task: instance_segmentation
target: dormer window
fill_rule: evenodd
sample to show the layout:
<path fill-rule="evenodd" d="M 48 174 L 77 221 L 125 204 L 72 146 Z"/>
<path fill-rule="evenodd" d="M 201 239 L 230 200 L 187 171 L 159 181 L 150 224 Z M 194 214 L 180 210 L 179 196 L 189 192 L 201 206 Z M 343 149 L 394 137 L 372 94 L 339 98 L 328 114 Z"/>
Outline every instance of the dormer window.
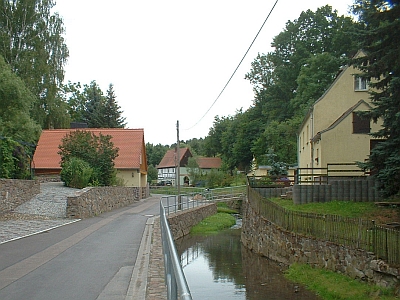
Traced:
<path fill-rule="evenodd" d="M 358 76 L 354 76 L 354 90 L 357 91 L 366 91 L 368 88 L 368 80 L 365 78 Z"/>

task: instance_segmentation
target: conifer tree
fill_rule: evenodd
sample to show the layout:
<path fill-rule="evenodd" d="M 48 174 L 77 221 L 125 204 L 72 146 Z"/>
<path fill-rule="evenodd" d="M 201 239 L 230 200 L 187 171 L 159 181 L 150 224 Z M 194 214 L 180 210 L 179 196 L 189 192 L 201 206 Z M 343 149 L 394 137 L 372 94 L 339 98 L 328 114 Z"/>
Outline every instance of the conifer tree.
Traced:
<path fill-rule="evenodd" d="M 365 23 L 365 29 L 361 33 L 362 48 L 366 51 L 366 56 L 358 59 L 353 62 L 356 67 L 363 71 L 363 76 L 370 80 L 371 91 L 370 95 L 374 107 L 370 112 L 363 114 L 376 121 L 379 117 L 383 119 L 383 127 L 372 135 L 383 140 L 372 150 L 367 167 L 374 171 L 381 184 L 380 188 L 385 196 L 399 194 L 400 188 L 400 95 L 400 9 L 399 0 L 386 1 L 370 0 L 357 0 L 352 11 L 359 16 L 360 22 Z"/>

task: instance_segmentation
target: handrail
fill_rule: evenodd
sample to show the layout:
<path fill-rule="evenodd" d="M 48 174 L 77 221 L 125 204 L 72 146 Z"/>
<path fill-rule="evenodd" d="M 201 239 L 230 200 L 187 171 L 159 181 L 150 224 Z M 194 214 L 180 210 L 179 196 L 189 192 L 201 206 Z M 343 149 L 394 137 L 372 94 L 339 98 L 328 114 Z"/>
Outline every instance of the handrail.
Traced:
<path fill-rule="evenodd" d="M 191 300 L 192 298 L 183 270 L 181 265 L 167 219 L 162 201 L 161 199 L 160 204 L 160 213 L 161 233 L 164 257 L 165 274 L 167 289 L 167 299 L 170 300 L 180 299 L 185 300 Z"/>
<path fill-rule="evenodd" d="M 243 195 L 247 193 L 246 186 L 235 186 L 237 187 L 232 187 L 216 189 L 207 189 L 202 192 L 190 193 L 189 194 L 162 196 L 160 202 L 160 215 L 161 231 L 162 245 L 164 257 L 165 275 L 168 300 L 176 300 L 174 299 L 188 300 L 192 299 L 188 285 L 177 252 L 172 234 L 167 219 L 167 215 L 192 208 L 194 208 L 205 204 L 233 199 L 243 198 Z"/>

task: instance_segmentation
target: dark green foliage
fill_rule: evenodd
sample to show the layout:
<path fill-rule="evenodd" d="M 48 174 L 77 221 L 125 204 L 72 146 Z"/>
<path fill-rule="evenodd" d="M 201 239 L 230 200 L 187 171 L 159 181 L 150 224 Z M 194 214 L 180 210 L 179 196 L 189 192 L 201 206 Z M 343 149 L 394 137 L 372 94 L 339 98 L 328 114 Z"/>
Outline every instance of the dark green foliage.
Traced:
<path fill-rule="evenodd" d="M 125 122 L 125 118 L 124 118 L 120 115 L 122 115 L 121 107 L 117 104 L 116 97 L 112 84 L 110 84 L 106 94 L 105 102 L 104 121 L 103 127 L 108 128 L 124 128 L 126 124 Z"/>
<path fill-rule="evenodd" d="M 360 39 L 367 55 L 353 61 L 354 65 L 362 71 L 365 78 L 371 79 L 370 86 L 372 90 L 370 94 L 374 106 L 372 111 L 362 114 L 375 120 L 383 118 L 383 127 L 377 132 L 371 133 L 375 137 L 384 139 L 371 152 L 367 167 L 376 173 L 377 178 L 380 179 L 382 189 L 384 196 L 390 196 L 399 193 L 400 189 L 399 181 L 400 177 L 400 84 L 400 8 L 399 1 L 364 1 L 358 0 L 354 6 L 354 12 L 359 15 L 361 21 L 365 26 L 365 30 L 359 31 Z"/>
<path fill-rule="evenodd" d="M 254 94 L 254 101 L 252 106 L 245 111 L 239 110 L 235 116 L 223 117 L 216 117 L 213 126 L 205 140 L 205 151 L 208 156 L 220 156 L 223 161 L 224 168 L 232 172 L 236 168 L 243 171 L 248 171 L 254 157 L 259 165 L 266 163 L 266 155 L 269 149 L 273 149 L 278 161 L 289 164 L 294 164 L 297 160 L 297 131 L 308 109 L 326 90 L 332 83 L 339 71 L 358 50 L 357 41 L 354 37 L 354 30 L 360 26 L 348 17 L 340 16 L 329 6 L 324 6 L 313 12 L 309 10 L 302 12 L 298 19 L 287 22 L 283 31 L 275 37 L 272 44 L 274 51 L 264 54 L 259 54 L 252 63 L 251 69 L 245 76 L 253 86 Z"/>
<path fill-rule="evenodd" d="M 147 176 L 147 182 L 152 183 L 150 182 L 157 181 L 158 177 L 158 172 L 157 168 L 153 165 L 149 165 L 148 167 Z"/>
<path fill-rule="evenodd" d="M 119 148 L 114 148 L 114 145 L 111 141 L 111 136 L 107 135 L 105 136 L 101 134 L 98 136 L 88 131 L 82 131 L 78 130 L 70 133 L 65 137 L 63 138 L 62 143 L 59 147 L 60 151 L 58 152 L 61 157 L 61 162 L 62 168 L 72 157 L 79 158 L 88 163 L 93 170 L 91 181 L 92 184 L 108 186 L 116 183 L 116 172 L 114 168 L 114 160 L 118 155 Z"/>
<path fill-rule="evenodd" d="M 25 146 L 9 138 L 5 138 L 1 137 L 0 140 L 0 178 L 15 179 L 31 179 L 30 164 L 30 155 L 29 146 Z"/>
<path fill-rule="evenodd" d="M 71 157 L 70 159 L 66 161 L 62 164 L 61 179 L 65 184 L 66 186 L 76 188 L 83 188 L 89 185 L 91 181 L 94 170 L 90 166 L 87 162 L 79 158 L 75 157 Z"/>
<path fill-rule="evenodd" d="M 159 164 L 166 153 L 170 148 L 168 145 L 163 145 L 159 144 L 155 145 L 148 143 L 147 142 L 146 147 L 147 162 L 149 166 L 151 165 L 156 166 Z"/>
<path fill-rule="evenodd" d="M 89 128 L 124 128 L 126 124 L 125 119 L 122 115 L 123 112 L 117 102 L 113 85 L 110 84 L 105 96 L 95 80 L 88 85 L 83 85 L 83 90 L 80 83 L 69 83 L 63 87 L 61 94 L 66 103 L 68 103 L 68 112 L 73 122 L 83 122 L 87 124 Z"/>
<path fill-rule="evenodd" d="M 35 101 L 34 95 L 28 90 L 23 81 L 14 74 L 4 60 L 0 54 L 0 135 L 6 136 L 16 140 L 20 140 L 31 143 L 35 142 L 38 138 L 40 133 L 40 127 L 30 116 L 30 111 Z"/>

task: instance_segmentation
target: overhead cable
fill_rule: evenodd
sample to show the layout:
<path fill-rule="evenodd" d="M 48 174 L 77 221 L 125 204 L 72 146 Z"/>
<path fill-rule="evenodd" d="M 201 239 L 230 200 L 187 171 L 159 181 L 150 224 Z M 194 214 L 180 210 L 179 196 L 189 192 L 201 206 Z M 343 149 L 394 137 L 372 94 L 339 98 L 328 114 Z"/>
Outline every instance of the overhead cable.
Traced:
<path fill-rule="evenodd" d="M 275 7 L 278 2 L 278 0 L 276 0 L 268 15 L 251 43 L 246 52 L 242 58 L 234 71 L 225 85 L 217 97 L 212 104 L 201 118 L 192 126 L 185 130 L 189 130 L 193 128 L 201 122 L 218 100 L 228 85 L 238 69 L 250 50 L 261 31 L 265 24 L 269 18 Z"/>

